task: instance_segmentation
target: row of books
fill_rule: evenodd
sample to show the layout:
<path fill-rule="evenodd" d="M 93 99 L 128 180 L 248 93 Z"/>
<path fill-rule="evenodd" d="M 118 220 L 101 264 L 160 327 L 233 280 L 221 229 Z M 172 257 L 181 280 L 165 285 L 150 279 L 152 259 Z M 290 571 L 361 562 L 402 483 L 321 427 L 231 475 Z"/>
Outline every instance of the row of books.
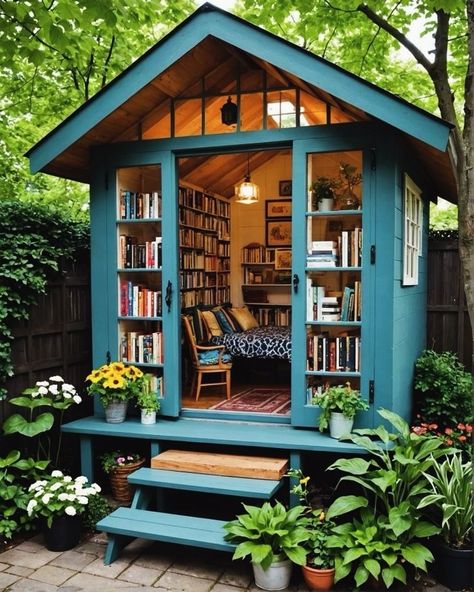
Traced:
<path fill-rule="evenodd" d="M 336 240 L 321 240 L 311 241 L 308 249 L 307 260 L 307 268 L 328 267 L 357 267 L 361 266 L 362 254 L 362 229 L 358 227 L 352 230 L 346 230 L 342 231 Z"/>
<path fill-rule="evenodd" d="M 150 391 L 156 393 L 156 397 L 163 397 L 164 395 L 163 380 L 163 376 L 157 376 L 153 374 L 147 373 L 146 378 L 148 383 L 148 387 Z"/>
<path fill-rule="evenodd" d="M 326 286 L 318 286 L 313 284 L 311 279 L 307 277 L 307 287 L 306 300 L 307 312 L 306 317 L 308 321 L 324 321 L 328 322 L 339 321 L 360 321 L 361 317 L 361 281 L 355 281 L 352 286 L 345 286 L 342 293 L 327 290 Z"/>
<path fill-rule="evenodd" d="M 180 289 L 196 289 L 201 288 L 204 284 L 204 272 L 199 270 L 187 271 L 180 271 Z"/>
<path fill-rule="evenodd" d="M 180 269 L 204 269 L 204 253 L 201 251 L 187 250 L 185 251 L 180 251 Z"/>
<path fill-rule="evenodd" d="M 276 326 L 284 326 L 282 327 L 290 326 L 291 322 L 291 307 L 287 306 L 277 307 L 268 307 L 266 308 L 261 306 L 255 307 L 248 303 L 248 306 L 252 313 L 259 323 L 260 326 L 265 326 L 269 325 Z"/>
<path fill-rule="evenodd" d="M 319 335 L 313 336 L 311 335 L 307 337 L 307 370 L 311 371 L 334 372 L 360 372 L 360 345 L 361 341 L 359 336 L 348 336 L 331 337 L 324 335 Z"/>
<path fill-rule="evenodd" d="M 243 248 L 242 247 L 241 260 L 242 263 L 274 263 L 275 259 L 275 249 L 268 249 L 261 245 L 257 243 L 252 243 Z"/>
<path fill-rule="evenodd" d="M 121 335 L 120 344 L 121 358 L 123 362 L 151 364 L 159 364 L 163 363 L 163 341 L 161 332 L 155 332 L 148 334 L 137 332 L 126 332 Z"/>
<path fill-rule="evenodd" d="M 161 268 L 162 262 L 162 237 L 157 237 L 153 240 L 139 243 L 137 237 L 128 235 L 120 235 L 119 240 L 119 268 L 139 268 L 156 269 Z"/>
<path fill-rule="evenodd" d="M 183 206 L 197 209 L 209 214 L 212 214 L 221 217 L 230 217 L 230 204 L 224 201 L 197 190 L 191 188 L 179 187 L 178 194 L 179 204 Z"/>
<path fill-rule="evenodd" d="M 140 284 L 136 284 L 131 281 L 124 280 L 120 282 L 120 316 L 149 317 L 157 317 L 161 316 L 162 306 L 162 295 L 160 290 L 152 290 Z"/>
<path fill-rule="evenodd" d="M 162 207 L 162 203 L 161 192 L 134 192 L 121 188 L 119 201 L 120 215 L 120 219 L 152 219 L 161 217 Z"/>
<path fill-rule="evenodd" d="M 220 257 L 230 257 L 230 245 L 228 242 L 226 243 L 219 242 L 217 248 L 217 255 Z"/>
<path fill-rule="evenodd" d="M 208 230 L 217 231 L 217 219 L 215 216 L 193 210 L 180 207 L 179 210 L 179 223 L 181 224 L 193 226 Z"/>

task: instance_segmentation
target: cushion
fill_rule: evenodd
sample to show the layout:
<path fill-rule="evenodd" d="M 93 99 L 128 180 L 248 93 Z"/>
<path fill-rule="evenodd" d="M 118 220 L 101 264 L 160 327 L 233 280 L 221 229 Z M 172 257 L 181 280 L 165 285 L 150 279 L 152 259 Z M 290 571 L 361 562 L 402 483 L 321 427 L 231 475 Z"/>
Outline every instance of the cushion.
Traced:
<path fill-rule="evenodd" d="M 230 334 L 235 332 L 235 328 L 223 310 L 215 310 L 214 313 L 216 319 L 224 334 Z"/>
<path fill-rule="evenodd" d="M 223 331 L 220 326 L 215 315 L 214 311 L 201 311 L 201 314 L 208 331 L 211 337 L 223 336 Z"/>
<path fill-rule="evenodd" d="M 215 349 L 217 350 L 210 350 L 203 352 L 198 352 L 198 357 L 200 365 L 215 365 L 219 363 L 219 354 L 221 350 Z M 222 362 L 227 364 L 232 361 L 230 354 L 224 353 L 221 359 Z"/>
<path fill-rule="evenodd" d="M 257 321 L 247 307 L 242 307 L 240 308 L 231 308 L 230 313 L 235 321 L 237 322 L 243 332 L 249 329 L 260 327 Z"/>
<path fill-rule="evenodd" d="M 192 326 L 196 341 L 197 345 L 201 345 L 208 342 L 207 334 L 205 327 L 203 327 L 203 323 L 202 318 L 198 309 L 197 308 L 193 308 L 191 316 L 192 316 Z"/>

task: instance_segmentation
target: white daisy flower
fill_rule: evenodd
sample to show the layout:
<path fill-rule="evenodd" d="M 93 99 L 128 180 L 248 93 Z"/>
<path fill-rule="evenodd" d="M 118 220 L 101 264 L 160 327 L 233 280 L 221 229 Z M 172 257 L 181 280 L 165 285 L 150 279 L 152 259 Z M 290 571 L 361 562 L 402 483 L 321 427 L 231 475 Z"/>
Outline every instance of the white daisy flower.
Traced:
<path fill-rule="evenodd" d="M 70 516 L 75 516 L 77 512 L 76 513 L 76 509 L 72 506 L 67 506 L 65 509 L 65 513 Z"/>
<path fill-rule="evenodd" d="M 42 395 L 44 395 L 48 394 L 48 388 L 42 386 L 38 388 L 38 393 Z"/>
<path fill-rule="evenodd" d="M 72 477 L 70 476 L 64 476 L 64 477 L 63 481 L 67 483 L 71 482 L 72 481 Z"/>
<path fill-rule="evenodd" d="M 84 496 L 78 496 L 77 500 L 80 504 L 87 505 L 88 503 L 88 498 Z"/>
<path fill-rule="evenodd" d="M 49 385 L 48 381 L 37 381 L 35 384 L 35 386 L 42 387 L 40 386 L 46 387 L 50 386 Z"/>
<path fill-rule="evenodd" d="M 82 476 L 78 476 L 75 480 L 76 484 L 82 484 L 87 483 L 88 480 L 86 476 L 80 475 Z"/>
<path fill-rule="evenodd" d="M 72 501 L 76 501 L 76 495 L 74 494 L 68 494 L 68 500 L 74 502 Z"/>
<path fill-rule="evenodd" d="M 29 501 L 27 507 L 27 512 L 30 516 L 33 510 L 38 504 L 38 503 L 35 499 Z"/>
<path fill-rule="evenodd" d="M 53 470 L 51 474 L 52 477 L 62 477 L 63 475 L 62 471 L 58 470 Z"/>
<path fill-rule="evenodd" d="M 72 397 L 71 393 L 67 392 L 63 392 L 63 395 L 64 399 L 71 399 Z"/>
<path fill-rule="evenodd" d="M 57 383 L 49 386 L 49 392 L 52 394 L 57 395 L 59 392 Z"/>
<path fill-rule="evenodd" d="M 47 493 L 42 497 L 42 501 L 44 504 L 48 504 L 50 501 L 52 497 L 53 496 L 49 493 Z"/>
<path fill-rule="evenodd" d="M 74 395 L 73 398 L 74 402 L 77 404 L 81 403 L 82 402 L 82 398 L 78 395 Z"/>
<path fill-rule="evenodd" d="M 64 382 L 64 380 L 61 376 L 57 375 L 56 375 L 49 378 L 50 381 L 59 382 Z"/>
<path fill-rule="evenodd" d="M 62 390 L 65 392 L 69 392 L 74 393 L 76 390 L 74 386 L 68 383 L 63 383 L 61 386 Z"/>
<path fill-rule="evenodd" d="M 55 482 L 57 483 L 52 484 L 49 490 L 53 492 L 56 491 L 62 487 L 62 484 L 59 482 Z"/>
<path fill-rule="evenodd" d="M 61 501 L 67 501 L 69 498 L 68 494 L 64 492 L 58 494 L 58 499 Z"/>

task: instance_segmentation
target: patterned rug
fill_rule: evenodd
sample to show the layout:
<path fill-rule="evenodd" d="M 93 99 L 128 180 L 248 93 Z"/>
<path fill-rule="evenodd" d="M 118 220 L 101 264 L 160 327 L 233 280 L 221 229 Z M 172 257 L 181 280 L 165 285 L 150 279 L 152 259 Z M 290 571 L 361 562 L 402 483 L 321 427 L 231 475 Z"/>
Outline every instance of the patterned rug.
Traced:
<path fill-rule="evenodd" d="M 226 400 L 211 407 L 211 409 L 218 410 L 238 412 L 248 412 L 274 414 L 289 414 L 291 405 L 290 400 L 290 388 L 252 388 L 232 396 L 230 400 Z"/>

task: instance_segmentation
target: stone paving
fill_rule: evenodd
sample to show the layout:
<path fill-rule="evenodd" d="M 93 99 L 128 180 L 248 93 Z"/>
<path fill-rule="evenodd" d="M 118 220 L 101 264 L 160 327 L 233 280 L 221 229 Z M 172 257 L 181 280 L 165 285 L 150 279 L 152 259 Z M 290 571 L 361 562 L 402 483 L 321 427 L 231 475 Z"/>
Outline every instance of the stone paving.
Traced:
<path fill-rule="evenodd" d="M 45 549 L 41 534 L 0 554 L 0 591 L 9 592 L 77 592 L 84 590 L 103 592 L 134 590 L 146 590 L 158 592 L 254 592 L 259 589 L 255 587 L 251 568 L 248 563 L 243 561 L 232 562 L 230 554 L 174 545 L 168 545 L 137 539 L 123 550 L 118 560 L 106 567 L 103 563 L 106 540 L 105 534 L 98 534 L 67 552 L 53 552 Z M 296 592 L 307 590 L 299 578 L 299 574 L 295 569 L 295 581 L 289 591 Z"/>
<path fill-rule="evenodd" d="M 106 592 L 134 590 L 156 592 L 256 592 L 252 571 L 248 561 L 232 562 L 230 554 L 174 545 L 169 545 L 137 539 L 123 550 L 118 560 L 106 567 L 103 563 L 106 541 L 105 535 L 99 533 L 71 550 L 64 552 L 53 552 L 46 549 L 41 534 L 0 554 L 0 592 L 72 592 L 89 591 Z M 419 583 L 415 592 L 451 592 L 446 588 L 429 579 Z M 308 592 L 299 571 L 295 568 L 289 592 Z M 343 588 L 338 587 L 338 592 L 352 592 Z"/>

